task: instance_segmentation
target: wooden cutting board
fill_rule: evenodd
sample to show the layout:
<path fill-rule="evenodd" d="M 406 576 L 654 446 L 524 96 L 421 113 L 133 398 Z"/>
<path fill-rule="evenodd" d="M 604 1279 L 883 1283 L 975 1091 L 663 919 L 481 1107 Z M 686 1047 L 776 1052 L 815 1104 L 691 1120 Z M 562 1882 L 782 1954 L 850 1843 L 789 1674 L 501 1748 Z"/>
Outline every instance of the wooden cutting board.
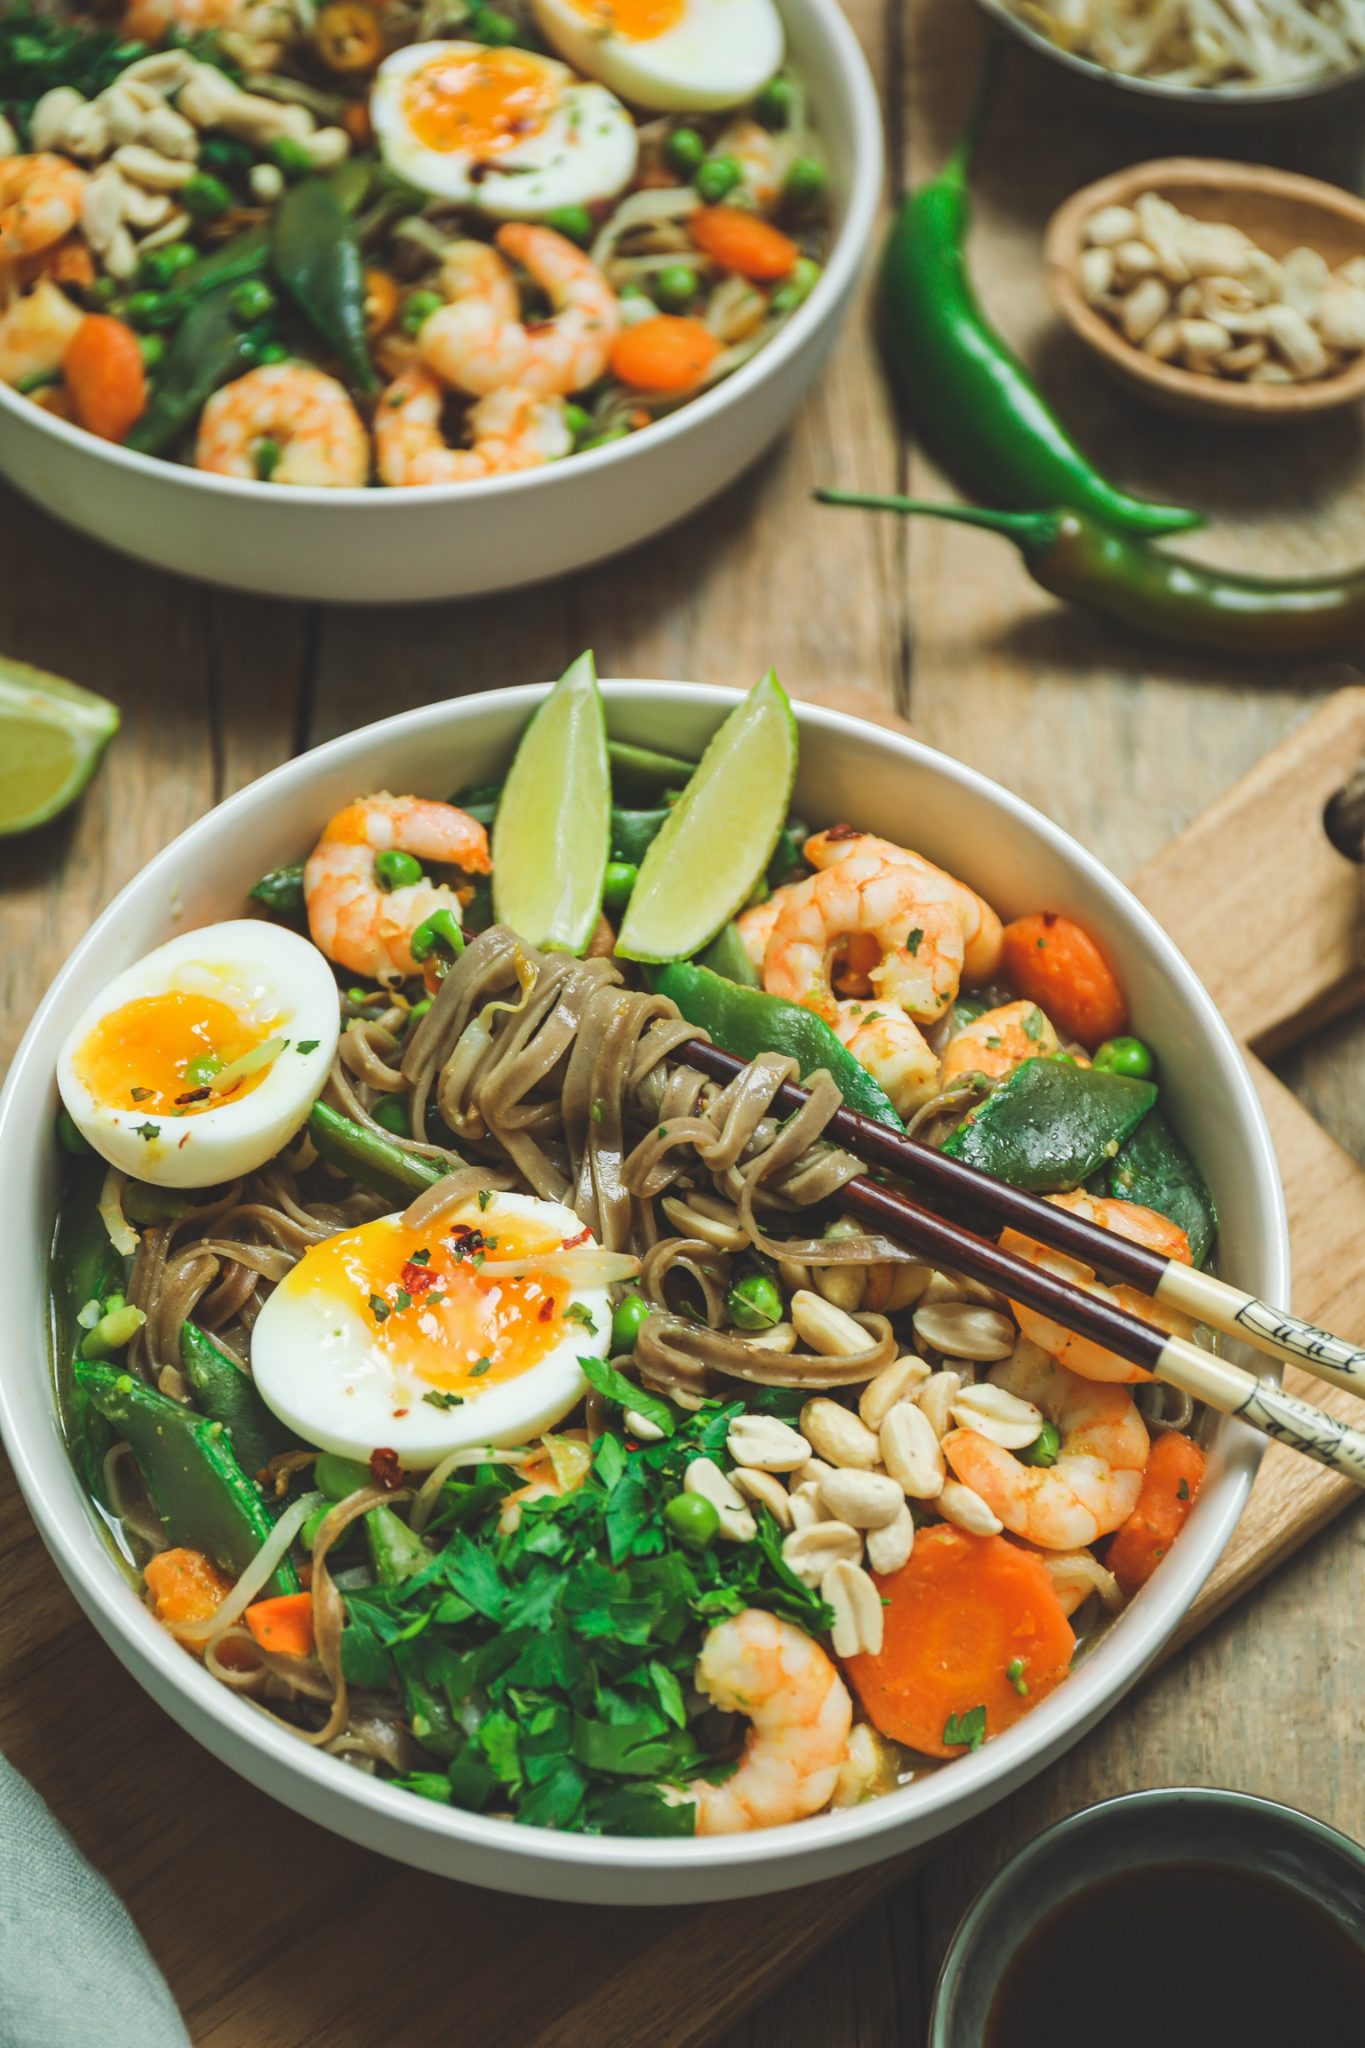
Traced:
<path fill-rule="evenodd" d="M 141 1918 L 199 2043 L 224 2048 L 409 2048 L 461 2038 L 492 2048 L 703 2048 L 906 1874 L 914 1857 L 780 1898 L 646 1914 L 514 1901 L 413 1873 L 322 1833 L 228 1775 L 145 1700 L 65 1603 L 14 1494 L 0 1508 L 0 1568 L 8 1572 L 10 1612 L 55 1617 L 5 1659 L 6 1745 Z M 1355 1338 L 1365 1337 L 1365 1175 L 1276 1080 L 1261 1059 L 1352 998 L 1361 986 L 1363 874 L 1331 849 L 1319 825 L 1323 803 L 1365 752 L 1365 688 L 1336 696 L 1136 877 L 1135 886 L 1194 964 L 1244 1043 L 1270 1122 L 1289 1195 L 1297 1311 Z M 1272 1445 L 1234 1540 L 1176 1642 L 1184 1641 L 1306 1540 L 1353 1497 L 1348 1484 Z M 175 1868 L 179 1911 L 171 1927 L 152 1908 Z M 843 688 L 828 700 L 888 722 L 880 705 Z M 1290 1382 L 1344 1413 L 1348 1399 L 1291 1372 Z M 89 1714 L 91 1687 L 101 1692 L 101 1714 Z"/>

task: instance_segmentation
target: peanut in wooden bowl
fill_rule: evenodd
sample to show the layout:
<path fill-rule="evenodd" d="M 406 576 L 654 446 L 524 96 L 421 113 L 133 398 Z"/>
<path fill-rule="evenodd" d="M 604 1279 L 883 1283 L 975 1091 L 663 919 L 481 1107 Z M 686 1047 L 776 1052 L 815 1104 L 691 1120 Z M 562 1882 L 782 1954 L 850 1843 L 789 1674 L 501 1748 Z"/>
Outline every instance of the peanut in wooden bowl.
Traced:
<path fill-rule="evenodd" d="M 1053 305 L 1075 334 L 1139 395 L 1171 412 L 1208 419 L 1276 422 L 1305 417 L 1365 398 L 1365 350 L 1324 377 L 1293 384 L 1245 383 L 1158 361 L 1133 344 L 1083 297 L 1078 275 L 1087 222 L 1102 206 L 1131 205 L 1144 193 L 1155 192 L 1195 219 L 1238 227 L 1276 259 L 1302 244 L 1319 250 L 1332 269 L 1365 252 L 1365 201 L 1325 182 L 1266 166 L 1197 158 L 1166 158 L 1135 165 L 1080 189 L 1053 214 L 1045 233 L 1044 252 L 1047 286 Z"/>

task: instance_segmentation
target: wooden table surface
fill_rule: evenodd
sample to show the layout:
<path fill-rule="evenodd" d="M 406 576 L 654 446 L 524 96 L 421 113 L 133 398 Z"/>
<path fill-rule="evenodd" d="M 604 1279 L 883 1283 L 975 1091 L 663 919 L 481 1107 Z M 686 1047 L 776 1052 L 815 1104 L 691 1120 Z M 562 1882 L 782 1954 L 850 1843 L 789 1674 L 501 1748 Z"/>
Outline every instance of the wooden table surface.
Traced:
<path fill-rule="evenodd" d="M 796 692 L 906 713 L 922 736 L 1008 783 L 1124 872 L 1158 847 L 1350 672 L 1340 663 L 1261 671 L 1121 639 L 1042 598 L 1001 543 L 975 534 L 816 508 L 812 484 L 943 493 L 942 480 L 895 429 L 862 306 L 818 388 L 777 450 L 715 505 L 622 562 L 511 598 L 407 611 L 320 609 L 242 598 L 162 577 L 94 548 L 0 489 L 0 647 L 102 690 L 124 707 L 124 732 L 76 815 L 0 853 L 0 1064 L 69 946 L 127 876 L 210 804 L 289 753 L 380 715 L 450 694 L 552 676 L 586 643 L 604 672 L 749 684 L 771 661 Z M 1152 1783 L 1211 1783 L 1252 1789 L 1301 1806 L 1365 1838 L 1365 1778 L 1355 1766 L 1365 1615 L 1365 1523 L 1352 1512 L 1140 1689 L 1065 1760 L 945 1845 L 876 1911 L 824 1950 L 727 2038 L 729 2048 L 915 2048 L 948 1934 L 973 1892 L 1015 1846 L 1053 1818 L 1101 1796 Z M 1307 572 L 1365 558 L 1361 417 L 1355 412 L 1254 439 L 1149 414 L 1108 386 L 1047 316 L 1036 257 L 1042 222 L 1071 189 L 1121 164 L 1180 148 L 1262 155 L 1360 187 L 1360 147 L 1349 120 L 1240 137 L 1127 124 L 1013 60 L 980 167 L 972 264 L 985 303 L 1107 466 L 1135 488 L 1209 508 L 1216 524 L 1203 549 L 1246 566 Z M 241 1842 L 205 1839 L 195 1826 L 195 1784 L 221 1771 L 148 1704 L 76 1614 L 7 1478 L 0 1492 L 0 1575 L 31 1597 L 0 1603 L 0 1749 L 32 1777 L 95 1863 L 111 1867 L 183 2003 L 196 2041 L 259 2048 L 233 1954 L 269 1943 L 268 1924 L 288 1915 L 289 1857 L 327 1855 L 327 1838 L 240 1791 Z M 964 0 L 855 0 L 851 10 L 885 98 L 892 192 L 939 163 L 966 106 L 980 53 L 978 21 Z M 1279 1067 L 1341 1142 L 1365 1158 L 1361 1035 L 1346 1019 Z M 447 2038 L 362 2001 L 352 2031 L 318 2031 L 305 1987 L 270 2037 L 293 2047 Z M 342 1895 L 336 1920 L 316 1927 L 318 1975 L 342 1968 L 358 1901 Z M 251 1884 L 250 1834 L 269 1819 L 272 1864 Z M 1275 945 L 1274 902 L 1245 944 Z M 687 2000 L 686 1983 L 660 1983 L 660 2003 Z M 619 2048 L 605 2018 L 599 2048 Z"/>

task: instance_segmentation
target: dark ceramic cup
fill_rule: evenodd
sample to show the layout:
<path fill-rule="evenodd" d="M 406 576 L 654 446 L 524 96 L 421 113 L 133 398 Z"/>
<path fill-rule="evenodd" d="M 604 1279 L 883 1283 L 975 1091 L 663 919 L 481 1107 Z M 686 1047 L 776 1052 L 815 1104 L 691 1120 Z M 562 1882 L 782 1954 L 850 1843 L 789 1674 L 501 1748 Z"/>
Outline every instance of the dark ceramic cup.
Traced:
<path fill-rule="evenodd" d="M 1315 1901 L 1358 1944 L 1365 1915 L 1365 1850 L 1324 1823 L 1283 1806 L 1240 1792 L 1201 1788 L 1160 1788 L 1122 1796 L 1070 1815 L 1025 1845 L 978 1894 L 956 1930 L 937 1984 L 927 2048 L 980 2048 L 996 1988 L 1025 1939 L 1047 1914 L 1096 1882 L 1122 1872 L 1185 1861 L 1246 1871 L 1248 1866 Z"/>

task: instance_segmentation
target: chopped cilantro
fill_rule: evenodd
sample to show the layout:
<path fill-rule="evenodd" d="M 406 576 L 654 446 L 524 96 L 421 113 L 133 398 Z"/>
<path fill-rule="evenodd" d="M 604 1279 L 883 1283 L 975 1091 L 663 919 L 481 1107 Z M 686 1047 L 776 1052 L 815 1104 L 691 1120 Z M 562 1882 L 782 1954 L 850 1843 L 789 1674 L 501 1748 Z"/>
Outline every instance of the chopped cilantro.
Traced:
<path fill-rule="evenodd" d="M 603 1397 L 623 1409 L 629 1409 L 660 1429 L 666 1438 L 673 1434 L 676 1425 L 673 1411 L 666 1402 L 638 1387 L 606 1361 L 594 1358 L 580 1358 L 579 1364 L 592 1385 Z"/>
<path fill-rule="evenodd" d="M 469 1370 L 469 1377 L 480 1377 L 486 1375 L 490 1369 L 492 1361 L 487 1357 L 480 1357 L 477 1361 Z"/>
<path fill-rule="evenodd" d="M 129 1092 L 134 1103 L 139 1103 L 149 1098 L 156 1092 L 152 1089 L 143 1087 L 131 1086 Z"/>
<path fill-rule="evenodd" d="M 585 1304 L 577 1301 L 569 1301 L 563 1312 L 564 1319 L 572 1321 L 580 1325 L 590 1334 L 596 1334 L 597 1325 L 591 1311 Z"/>
<path fill-rule="evenodd" d="M 412 1296 L 408 1291 L 400 1286 L 396 1291 L 393 1305 L 395 1312 L 402 1312 L 412 1305 Z"/>
<path fill-rule="evenodd" d="M 905 941 L 906 948 L 913 957 L 917 957 L 919 949 L 925 935 L 921 928 L 915 928 L 909 932 Z"/>
<path fill-rule="evenodd" d="M 486 1210 L 492 1197 L 492 1191 L 488 1189 L 480 1189 L 477 1196 L 479 1209 L 482 1212 Z"/>
<path fill-rule="evenodd" d="M 372 1293 L 369 1298 L 368 1305 L 377 1322 L 382 1323 L 387 1319 L 391 1312 L 389 1303 L 379 1294 Z"/>
<path fill-rule="evenodd" d="M 315 1039 L 297 1041 L 295 1049 L 298 1053 L 306 1055 L 311 1053 L 318 1048 L 320 1041 Z"/>
<path fill-rule="evenodd" d="M 436 1390 L 426 1391 L 421 1397 L 424 1403 L 443 1410 L 448 1410 L 464 1405 L 464 1397 L 452 1391 Z"/>
<path fill-rule="evenodd" d="M 1183 1501 L 1189 1500 L 1190 1496 L 1190 1491 L 1187 1479 L 1182 1477 L 1178 1483 L 1177 1492 L 1177 1498 Z"/>
<path fill-rule="evenodd" d="M 144 1142 L 151 1143 L 161 1136 L 161 1126 L 145 1121 L 141 1126 L 135 1127 L 135 1132 Z"/>
<path fill-rule="evenodd" d="M 425 1266 L 429 1265 L 431 1253 L 428 1247 L 421 1247 L 411 1253 L 407 1263 L 419 1266 Z"/>
<path fill-rule="evenodd" d="M 983 1702 L 961 1715 L 950 1715 L 945 1723 L 942 1734 L 942 1742 L 949 1747 L 964 1747 L 971 1752 L 979 1750 L 986 1739 L 986 1708 Z"/>

